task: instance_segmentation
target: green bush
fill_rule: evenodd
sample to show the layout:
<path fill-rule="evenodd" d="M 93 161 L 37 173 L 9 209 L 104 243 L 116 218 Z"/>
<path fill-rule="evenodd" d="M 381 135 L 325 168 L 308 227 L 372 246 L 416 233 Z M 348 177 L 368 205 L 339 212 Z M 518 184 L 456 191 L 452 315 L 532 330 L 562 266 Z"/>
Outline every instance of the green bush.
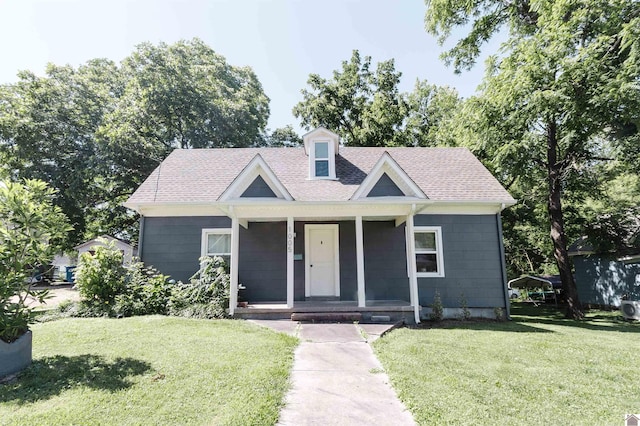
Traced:
<path fill-rule="evenodd" d="M 171 298 L 170 311 L 171 315 L 205 318 L 222 318 L 226 316 L 226 310 L 229 304 L 230 284 L 230 278 L 227 265 L 222 257 L 201 257 L 201 269 L 190 279 L 189 283 L 177 283 Z"/>
<path fill-rule="evenodd" d="M 434 301 L 432 305 L 432 311 L 430 316 L 432 320 L 437 322 L 442 321 L 444 312 L 443 304 L 442 303 L 440 294 L 436 289 L 434 296 Z"/>
<path fill-rule="evenodd" d="M 41 302 L 47 297 L 46 292 L 35 292 L 31 286 L 29 280 L 35 267 L 48 264 L 57 250 L 54 242 L 62 240 L 71 228 L 60 208 L 54 205 L 55 191 L 42 181 L 32 180 L 25 180 L 23 184 L 6 181 L 0 183 L 0 340 L 11 343 L 28 331 L 30 323 L 35 320 L 33 309 L 28 302 L 33 298 Z"/>
<path fill-rule="evenodd" d="M 131 264 L 127 269 L 125 279 L 125 287 L 124 292 L 116 296 L 114 310 L 117 315 L 122 316 L 148 315 L 151 314 L 167 314 L 172 291 L 175 285 L 169 282 L 169 276 L 164 275 L 152 267 L 146 267 L 143 263 L 138 261 Z"/>
<path fill-rule="evenodd" d="M 76 285 L 83 300 L 88 304 L 98 309 L 97 311 L 112 312 L 114 303 L 117 295 L 124 293 L 126 286 L 125 276 L 127 271 L 123 265 L 123 254 L 115 248 L 115 243 L 104 241 L 105 246 L 96 246 L 94 254 L 88 253 L 83 253 L 80 257 L 78 266 L 76 270 Z"/>

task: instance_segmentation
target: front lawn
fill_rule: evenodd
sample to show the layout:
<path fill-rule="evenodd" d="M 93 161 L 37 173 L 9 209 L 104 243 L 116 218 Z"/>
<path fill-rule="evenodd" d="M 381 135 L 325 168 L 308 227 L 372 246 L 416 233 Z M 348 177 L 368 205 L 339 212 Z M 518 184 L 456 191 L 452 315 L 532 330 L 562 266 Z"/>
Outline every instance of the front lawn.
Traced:
<path fill-rule="evenodd" d="M 276 423 L 288 384 L 297 339 L 241 321 L 219 320 L 215 321 L 153 316 L 120 319 L 66 319 L 33 325 L 34 363 L 15 382 L 0 385 L 0 424 L 80 424 L 84 425 L 99 424 L 243 424 L 266 425 Z"/>
<path fill-rule="evenodd" d="M 451 322 L 435 328 L 405 329 L 396 330 L 375 342 L 375 350 L 401 399 L 412 412 L 417 422 L 424 425 L 470 423 L 488 425 L 522 424 L 543 425 L 567 424 L 586 425 L 623 424 L 625 413 L 640 413 L 640 324 L 624 322 L 617 312 L 591 312 L 584 323 L 566 320 L 558 313 L 544 308 L 534 310 L 517 306 L 512 311 L 513 321 L 504 323 L 486 322 L 471 323 Z"/>

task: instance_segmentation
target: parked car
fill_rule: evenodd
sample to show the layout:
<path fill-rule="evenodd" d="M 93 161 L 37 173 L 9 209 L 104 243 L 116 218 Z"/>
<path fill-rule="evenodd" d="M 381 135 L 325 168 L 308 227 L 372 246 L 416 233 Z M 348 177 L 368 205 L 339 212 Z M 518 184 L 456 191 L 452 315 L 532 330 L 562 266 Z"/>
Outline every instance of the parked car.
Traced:
<path fill-rule="evenodd" d="M 512 299 L 516 299 L 521 297 L 521 293 L 520 293 L 519 289 L 509 287 L 508 290 L 509 298 Z"/>

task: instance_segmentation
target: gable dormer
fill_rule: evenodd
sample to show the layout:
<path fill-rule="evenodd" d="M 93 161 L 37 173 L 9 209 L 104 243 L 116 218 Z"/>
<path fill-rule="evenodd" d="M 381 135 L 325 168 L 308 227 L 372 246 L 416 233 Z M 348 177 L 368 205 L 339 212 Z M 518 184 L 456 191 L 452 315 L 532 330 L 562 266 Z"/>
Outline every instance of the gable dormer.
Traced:
<path fill-rule="evenodd" d="M 428 199 L 426 195 L 392 157 L 389 153 L 385 151 L 350 199 L 355 200 L 373 197 L 388 197 L 401 196 Z"/>
<path fill-rule="evenodd" d="M 323 127 L 319 127 L 308 133 L 303 136 L 305 152 L 309 160 L 309 179 L 336 179 L 335 158 L 339 151 L 339 136 Z"/>
<path fill-rule="evenodd" d="M 271 198 L 292 201 L 293 198 L 260 154 L 256 154 L 255 156 L 236 177 L 220 196 L 218 201 L 226 201 L 244 198 Z"/>

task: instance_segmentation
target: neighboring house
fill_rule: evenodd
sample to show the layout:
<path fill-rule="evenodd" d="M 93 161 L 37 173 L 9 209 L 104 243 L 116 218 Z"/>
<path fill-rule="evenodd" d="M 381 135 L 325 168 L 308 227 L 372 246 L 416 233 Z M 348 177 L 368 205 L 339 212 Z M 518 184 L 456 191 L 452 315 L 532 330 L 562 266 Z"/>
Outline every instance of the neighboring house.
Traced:
<path fill-rule="evenodd" d="M 586 237 L 582 237 L 571 245 L 568 250 L 574 264 L 576 285 L 581 303 L 618 307 L 624 295 L 628 296 L 630 300 L 640 300 L 640 249 L 630 247 L 626 252 L 597 252 L 589 242 Z"/>
<path fill-rule="evenodd" d="M 304 148 L 251 148 L 174 150 L 124 204 L 141 214 L 139 254 L 143 261 L 178 280 L 187 280 L 198 268 L 200 255 L 221 255 L 230 260 L 231 286 L 230 314 L 258 313 L 257 304 L 277 302 L 283 314 L 304 310 L 336 310 L 341 304 L 360 312 L 374 311 L 384 305 L 403 308 L 415 322 L 426 316 L 438 290 L 445 308 L 460 309 L 462 297 L 474 315 L 494 316 L 494 308 L 508 309 L 500 212 L 515 200 L 466 148 L 340 147 L 339 136 L 321 127 L 303 136 Z M 238 283 L 245 285 L 243 295 L 254 307 L 236 308 Z"/>
<path fill-rule="evenodd" d="M 129 264 L 135 254 L 135 250 L 134 246 L 116 238 L 106 235 L 101 236 L 87 241 L 73 248 L 78 251 L 78 260 L 81 254 L 88 252 L 93 254 L 95 247 L 99 246 L 104 247 L 109 243 L 113 242 L 116 249 L 122 252 L 123 256 L 123 264 Z"/>

